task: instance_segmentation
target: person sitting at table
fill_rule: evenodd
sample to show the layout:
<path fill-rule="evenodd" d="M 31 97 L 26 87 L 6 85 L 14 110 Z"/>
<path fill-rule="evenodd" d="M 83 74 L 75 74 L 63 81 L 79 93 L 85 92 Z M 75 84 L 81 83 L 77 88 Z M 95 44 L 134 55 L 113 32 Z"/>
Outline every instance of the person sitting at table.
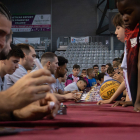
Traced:
<path fill-rule="evenodd" d="M 65 77 L 59 77 L 58 79 L 60 87 L 58 90 L 59 93 L 64 93 L 64 89 L 63 82 L 65 82 L 67 78 L 67 73 L 63 76 Z"/>
<path fill-rule="evenodd" d="M 58 91 L 59 94 L 66 94 L 72 92 L 70 91 L 66 91 L 65 92 L 63 83 L 66 82 L 67 77 L 67 73 L 63 76 L 65 77 L 60 77 L 58 78 L 59 82 L 59 86 L 60 84 Z M 68 72 L 68 69 L 67 70 Z"/>
<path fill-rule="evenodd" d="M 18 63 L 20 59 L 20 58 L 24 58 L 24 54 L 20 48 L 14 46 L 13 48 L 12 46 L 12 48 L 7 56 L 7 59 L 5 60 L 0 60 L 0 67 L 1 65 L 0 72 L 0 91 L 5 90 L 9 87 L 7 87 L 7 82 L 5 76 L 7 74 L 13 74 L 16 70 L 18 67 Z"/>
<path fill-rule="evenodd" d="M 51 85 L 53 92 L 53 93 L 59 101 L 72 99 L 76 99 L 76 98 L 75 94 L 71 93 L 65 94 L 62 90 L 61 92 L 62 92 L 61 94 L 59 88 L 60 90 L 61 88 L 60 83 L 58 79 L 60 77 L 64 77 L 64 75 L 65 75 L 67 71 L 66 70 L 66 65 L 68 61 L 68 60 L 61 56 L 57 56 L 56 54 L 49 52 L 47 52 L 43 54 L 41 58 L 41 63 L 44 69 L 49 70 L 53 76 L 56 80 L 56 82 Z M 34 68 L 36 69 L 32 71 L 35 71 L 39 68 Z"/>
<path fill-rule="evenodd" d="M 84 91 L 84 89 L 85 89 L 87 85 L 87 81 L 84 79 L 82 78 L 80 79 L 76 82 L 74 82 L 70 84 L 63 89 L 66 91 L 76 91 L 74 90 L 80 91 Z"/>
<path fill-rule="evenodd" d="M 57 99 L 53 94 L 47 93 L 45 98 L 32 103 L 20 109 L 15 110 L 11 113 L 12 115 L 12 120 L 36 120 L 41 119 L 46 116 L 50 117 L 51 115 L 51 118 L 55 117 L 57 113 L 57 111 L 59 107 L 59 103 Z M 15 82 L 16 83 L 21 78 L 25 75 L 27 74 L 27 69 L 32 67 L 34 64 L 33 59 L 35 56 L 35 52 L 33 48 L 32 47 L 32 51 L 30 51 L 30 48 L 28 44 L 20 44 L 15 47 L 22 48 L 20 49 L 24 51 L 23 52 L 26 58 L 21 58 L 20 61 L 22 65 L 16 70 L 19 70 L 15 72 L 14 75 L 8 75 L 13 82 L 11 82 L 11 84 Z M 50 101 L 53 100 L 54 104 L 53 106 L 47 101 Z M 1 121 L 3 117 L 0 117 Z M 27 61 L 28 59 L 28 63 Z M 25 65 L 26 64 L 28 65 Z M 24 66 L 26 67 L 23 67 Z"/>
<path fill-rule="evenodd" d="M 49 107 L 51 106 L 48 106 L 48 100 L 51 100 L 53 98 L 54 102 L 55 100 L 57 104 L 57 100 L 51 95 L 48 94 L 45 100 L 46 106 L 42 104 L 42 105 L 40 108 L 38 105 L 34 105 L 37 104 L 42 101 L 41 100 L 37 103 L 38 102 L 34 102 L 33 104 L 27 106 L 22 109 L 18 110 L 14 110 L 13 112 L 7 113 L 0 113 L 0 121 L 4 121 L 19 120 L 35 120 L 40 118 L 41 117 L 45 117 L 41 115 L 46 115 L 51 113 L 49 113 L 52 108 L 50 110 Z M 5 81 L 4 75 L 8 74 L 12 74 L 18 67 L 18 63 L 20 59 L 20 58 L 24 58 L 24 54 L 22 50 L 18 47 L 13 45 L 12 49 L 10 51 L 7 56 L 7 59 L 5 60 L 0 60 L 0 67 L 1 65 L 0 74 L 1 79 L 0 86 L 0 91 L 8 89 L 7 88 L 7 81 L 5 84 L 4 80 Z M 45 110 L 47 111 L 43 111 L 43 109 Z M 55 106 L 57 106 L 56 104 Z M 17 89 L 18 91 L 18 88 Z"/>
<path fill-rule="evenodd" d="M 26 75 L 28 70 L 32 70 L 32 69 L 34 66 L 34 58 L 36 58 L 36 53 L 34 47 L 33 47 L 28 44 L 19 44 L 15 46 L 19 47 L 21 50 L 22 50 L 25 56 L 25 57 L 20 59 L 19 66 L 19 67 L 12 75 L 8 74 L 6 76 L 7 84 L 8 88 L 10 87 L 15 83 L 21 78 L 25 75 Z"/>

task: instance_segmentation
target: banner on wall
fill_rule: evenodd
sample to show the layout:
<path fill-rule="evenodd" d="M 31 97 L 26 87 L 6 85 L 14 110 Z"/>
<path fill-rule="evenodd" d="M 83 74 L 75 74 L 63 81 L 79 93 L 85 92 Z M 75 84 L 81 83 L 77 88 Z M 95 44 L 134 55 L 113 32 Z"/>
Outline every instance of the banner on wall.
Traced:
<path fill-rule="evenodd" d="M 88 43 L 89 41 L 89 37 L 88 36 L 86 37 L 71 37 L 71 43 Z"/>
<path fill-rule="evenodd" d="M 13 39 L 13 43 L 16 44 L 22 43 L 29 44 L 29 43 L 36 44 L 40 44 L 40 38 L 18 38 L 14 37 Z"/>
<path fill-rule="evenodd" d="M 12 31 L 15 32 L 28 32 L 43 31 L 50 31 L 51 29 L 51 15 L 49 14 L 37 14 L 35 15 L 13 15 L 12 18 Z"/>

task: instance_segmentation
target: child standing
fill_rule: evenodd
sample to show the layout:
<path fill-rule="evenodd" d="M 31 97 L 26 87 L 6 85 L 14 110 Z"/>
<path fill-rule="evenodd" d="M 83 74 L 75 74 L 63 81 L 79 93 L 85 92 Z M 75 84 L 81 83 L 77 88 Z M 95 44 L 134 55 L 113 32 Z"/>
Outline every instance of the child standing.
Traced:
<path fill-rule="evenodd" d="M 85 69 L 83 69 L 81 73 L 81 77 L 86 77 L 87 75 L 87 70 Z"/>
<path fill-rule="evenodd" d="M 74 82 L 77 82 L 79 79 L 78 75 L 80 72 L 80 66 L 76 64 L 73 66 L 73 71 L 72 69 L 73 74 L 70 74 L 67 78 L 65 85 L 66 86 Z"/>
<path fill-rule="evenodd" d="M 101 73 L 106 73 L 106 65 L 102 65 L 101 68 Z"/>
<path fill-rule="evenodd" d="M 127 54 L 127 63 L 128 81 L 132 98 L 132 101 L 134 106 L 134 110 L 140 112 L 140 60 L 139 43 L 139 32 L 140 10 L 140 0 L 117 0 L 117 6 L 120 13 L 122 14 L 124 22 L 125 28 L 126 26 L 125 33 L 126 46 Z"/>
<path fill-rule="evenodd" d="M 113 68 L 115 73 L 119 73 L 119 65 L 120 63 L 119 62 L 115 62 L 113 65 Z"/>
<path fill-rule="evenodd" d="M 88 80 L 88 84 L 87 87 L 91 87 L 95 85 L 96 83 L 95 74 L 94 70 L 90 68 L 91 69 L 87 69 Z"/>
<path fill-rule="evenodd" d="M 73 66 L 73 71 L 72 69 L 73 74 L 70 74 L 67 78 L 66 83 L 65 81 L 65 86 L 66 86 L 74 82 L 78 83 L 76 82 L 82 77 L 78 76 L 80 72 L 80 66 L 76 64 Z M 83 77 L 83 80 L 84 78 L 87 82 L 88 84 L 88 80 L 87 77 Z"/>
<path fill-rule="evenodd" d="M 133 104 L 132 103 L 127 101 L 130 101 L 131 99 L 131 95 L 128 82 L 127 77 L 127 55 L 126 46 L 125 48 L 123 61 L 121 67 L 123 68 L 124 80 L 122 81 L 120 86 L 111 98 L 108 100 L 99 101 L 97 104 L 106 104 L 111 103 L 116 100 L 118 96 L 126 89 L 127 89 L 127 93 L 126 91 L 127 95 L 125 96 L 127 96 L 126 100 L 127 102 L 117 102 L 117 105 L 116 102 L 114 106 L 119 105 L 119 104 L 125 106 Z M 113 20 L 113 23 L 116 28 L 116 29 L 115 33 L 118 39 L 119 40 L 124 43 L 125 37 L 125 28 L 123 19 L 120 13 L 116 14 L 116 15 Z M 120 80 L 119 76 L 120 76 L 119 74 L 115 74 L 115 76 L 113 78 L 117 80 L 118 80 L 118 77 Z M 122 71 L 118 71 L 121 72 L 122 75 Z"/>
<path fill-rule="evenodd" d="M 95 75 L 96 76 L 98 76 L 99 72 L 99 66 L 98 65 L 94 65 L 93 68 Z"/>

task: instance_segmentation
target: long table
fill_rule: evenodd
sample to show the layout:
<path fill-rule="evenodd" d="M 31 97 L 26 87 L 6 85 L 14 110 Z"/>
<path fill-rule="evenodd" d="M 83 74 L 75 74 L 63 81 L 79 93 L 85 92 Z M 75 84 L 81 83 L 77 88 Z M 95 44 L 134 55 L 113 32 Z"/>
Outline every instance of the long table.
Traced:
<path fill-rule="evenodd" d="M 66 102 L 67 108 L 67 115 L 57 115 L 55 119 L 53 120 L 26 121 L 4 122 L 0 122 L 0 126 L 10 127 L 29 128 L 32 130 L 30 131 L 24 131 L 13 135 L 5 136 L 1 136 L 0 139 L 1 140 L 53 140 L 57 139 L 62 140 L 94 140 L 92 139 L 101 140 L 135 140 L 140 140 L 140 113 L 137 113 L 133 111 L 133 107 L 126 107 L 126 108 L 118 106 L 119 107 L 112 108 L 110 104 L 103 105 L 99 106 L 94 103 L 88 102 L 90 103 L 84 103 Z"/>

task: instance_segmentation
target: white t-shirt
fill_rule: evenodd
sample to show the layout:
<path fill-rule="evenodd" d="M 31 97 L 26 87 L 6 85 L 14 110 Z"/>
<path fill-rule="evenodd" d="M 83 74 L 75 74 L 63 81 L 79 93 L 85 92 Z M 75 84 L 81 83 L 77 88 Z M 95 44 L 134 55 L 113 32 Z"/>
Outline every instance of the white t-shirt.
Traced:
<path fill-rule="evenodd" d="M 78 87 L 76 82 L 74 82 L 70 84 L 63 89 L 66 91 L 72 91 L 76 90 L 79 91 Z"/>
<path fill-rule="evenodd" d="M 55 88 L 56 92 L 58 92 L 58 89 L 61 89 L 61 85 L 58 79 L 56 79 L 56 82 L 52 84 L 52 87 Z M 54 74 L 53 77 L 55 78 Z"/>
<path fill-rule="evenodd" d="M 27 74 L 27 70 L 21 65 L 19 63 L 19 68 L 17 69 L 16 70 L 12 75 L 8 74 L 7 73 L 5 77 L 7 81 L 7 87 L 9 88 L 10 87 L 15 83 L 21 78 L 25 75 Z"/>
<path fill-rule="evenodd" d="M 104 76 L 104 81 L 109 80 L 111 80 L 113 78 L 109 76 L 104 75 L 106 76 Z"/>
<path fill-rule="evenodd" d="M 74 77 L 72 74 L 73 82 L 77 82 L 79 79 L 79 77 Z"/>
<path fill-rule="evenodd" d="M 53 76 L 56 80 L 56 83 L 52 83 L 51 85 L 51 89 L 52 88 L 50 92 L 53 93 L 54 92 L 58 92 L 58 89 L 61 89 L 61 86 L 59 80 L 55 78 L 55 77 L 52 73 L 52 78 Z M 35 69 L 30 72 L 33 72 L 35 71 L 38 70 L 37 66 Z M 48 84 L 47 82 L 46 84 Z"/>
<path fill-rule="evenodd" d="M 0 91 L 6 90 L 7 88 L 7 82 L 5 76 L 2 81 L 2 78 L 0 76 Z"/>
<path fill-rule="evenodd" d="M 121 68 L 123 68 L 124 79 L 126 88 L 126 90 L 128 94 L 130 101 L 132 100 L 131 95 L 131 94 L 128 81 L 127 70 L 127 52 L 126 47 L 125 45 L 124 53 L 124 57 L 122 63 Z"/>

